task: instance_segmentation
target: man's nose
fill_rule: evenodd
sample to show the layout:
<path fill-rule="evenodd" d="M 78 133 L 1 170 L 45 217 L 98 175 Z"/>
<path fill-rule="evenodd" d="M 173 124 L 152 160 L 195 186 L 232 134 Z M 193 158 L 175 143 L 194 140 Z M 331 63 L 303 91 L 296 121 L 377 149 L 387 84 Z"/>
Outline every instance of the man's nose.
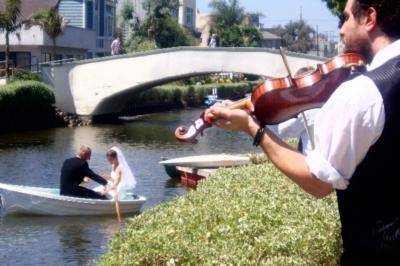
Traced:
<path fill-rule="evenodd" d="M 342 40 L 344 36 L 344 25 L 343 23 L 339 29 L 339 34 Z"/>

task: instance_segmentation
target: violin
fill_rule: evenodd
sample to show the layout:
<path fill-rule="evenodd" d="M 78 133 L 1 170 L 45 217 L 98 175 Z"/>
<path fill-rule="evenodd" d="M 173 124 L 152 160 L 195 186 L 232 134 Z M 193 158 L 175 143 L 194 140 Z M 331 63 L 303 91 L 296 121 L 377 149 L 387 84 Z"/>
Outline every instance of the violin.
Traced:
<path fill-rule="evenodd" d="M 307 110 L 322 107 L 338 87 L 349 78 L 350 74 L 356 71 L 360 73 L 365 72 L 365 61 L 362 56 L 356 53 L 346 53 L 329 60 L 321 64 L 318 64 L 316 70 L 299 75 L 301 76 L 292 77 L 286 59 L 283 55 L 285 64 L 289 72 L 288 76 L 281 78 L 273 78 L 267 79 L 254 87 L 250 98 L 245 98 L 231 104 L 226 108 L 233 109 L 244 109 L 250 111 L 262 126 L 278 124 L 294 117 Z M 177 128 L 175 132 L 175 136 L 179 141 L 191 143 L 197 143 L 197 136 L 203 133 L 204 130 L 211 127 L 215 118 L 208 116 L 203 112 L 199 119 L 195 120 L 190 126 L 183 125 Z"/>

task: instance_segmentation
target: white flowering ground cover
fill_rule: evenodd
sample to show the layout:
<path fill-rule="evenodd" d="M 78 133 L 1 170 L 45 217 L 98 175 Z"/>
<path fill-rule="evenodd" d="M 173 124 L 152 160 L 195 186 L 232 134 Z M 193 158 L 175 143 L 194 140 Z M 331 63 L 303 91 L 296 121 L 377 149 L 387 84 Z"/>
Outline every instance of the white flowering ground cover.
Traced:
<path fill-rule="evenodd" d="M 126 230 L 117 234 L 110 244 L 110 252 L 99 260 L 101 265 L 338 265 L 342 247 L 340 236 L 340 226 L 335 195 L 323 200 L 317 200 L 306 194 L 278 171 L 269 163 L 238 168 L 221 170 L 202 182 L 197 189 L 186 196 L 155 207 L 128 221 Z"/>

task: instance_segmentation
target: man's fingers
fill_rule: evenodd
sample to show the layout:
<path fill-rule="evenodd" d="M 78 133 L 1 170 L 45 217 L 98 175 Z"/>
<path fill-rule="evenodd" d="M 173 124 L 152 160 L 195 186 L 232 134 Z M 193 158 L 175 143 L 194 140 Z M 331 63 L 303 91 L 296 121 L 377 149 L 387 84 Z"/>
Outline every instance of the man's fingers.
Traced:
<path fill-rule="evenodd" d="M 232 105 L 233 102 L 230 100 L 225 100 L 222 102 L 222 106 L 227 107 L 231 105 Z"/>
<path fill-rule="evenodd" d="M 225 120 L 229 120 L 230 116 L 230 113 L 233 111 L 226 108 L 218 107 L 212 107 L 210 110 L 212 115 L 217 118 Z"/>
<path fill-rule="evenodd" d="M 219 119 L 215 121 L 214 124 L 218 127 L 220 127 L 225 128 L 231 124 L 231 122 L 223 119 Z"/>

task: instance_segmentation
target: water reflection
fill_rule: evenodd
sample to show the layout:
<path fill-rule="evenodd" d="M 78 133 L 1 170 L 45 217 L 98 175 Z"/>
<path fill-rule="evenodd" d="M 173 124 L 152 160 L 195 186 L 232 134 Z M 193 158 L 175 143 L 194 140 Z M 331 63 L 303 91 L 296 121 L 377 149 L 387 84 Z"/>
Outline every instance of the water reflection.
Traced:
<path fill-rule="evenodd" d="M 113 217 L 67 217 L 69 218 L 55 217 L 15 216 L 9 216 L 1 219 L 1 229 L 7 228 L 7 230 L 2 230 L 0 236 L 0 257 L 1 265 L 56 265 L 61 263 L 63 265 L 93 265 L 100 252 L 106 252 L 109 239 L 120 229 L 119 225 Z"/>

